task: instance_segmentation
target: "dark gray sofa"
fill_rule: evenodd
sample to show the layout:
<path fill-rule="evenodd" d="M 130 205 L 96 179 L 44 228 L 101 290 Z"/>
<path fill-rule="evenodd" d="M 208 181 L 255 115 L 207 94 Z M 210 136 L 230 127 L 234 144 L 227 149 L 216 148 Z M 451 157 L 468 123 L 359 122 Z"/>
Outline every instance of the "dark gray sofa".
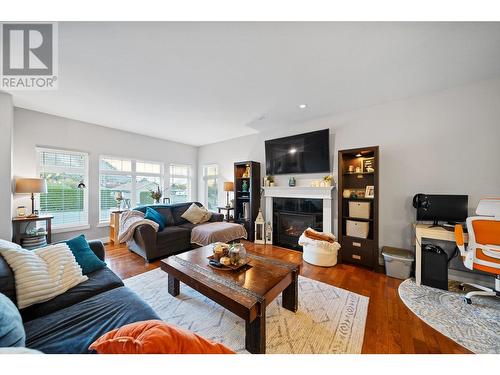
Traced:
<path fill-rule="evenodd" d="M 107 267 L 89 274 L 87 280 L 64 293 L 46 302 L 30 306 L 20 311 L 23 321 L 26 334 L 26 347 L 38 350 L 47 353 L 70 353 L 81 354 L 88 353 L 88 348 L 92 342 L 109 331 L 129 323 L 153 319 L 160 319 L 150 306 L 124 285 L 119 277 Z M 0 291 L 16 303 L 15 281 L 13 271 L 0 255 Z M 100 241 L 91 241 L 89 244 L 94 253 L 104 261 L 104 247 Z"/>
<path fill-rule="evenodd" d="M 168 205 L 145 205 L 133 209 L 145 213 L 148 207 L 153 208 L 161 214 L 165 221 L 166 225 L 165 229 L 161 232 L 157 232 L 149 225 L 141 225 L 136 228 L 134 234 L 133 239 L 127 243 L 129 249 L 146 259 L 148 262 L 160 258 L 181 252 L 192 248 L 190 240 L 192 230 L 195 225 L 180 217 L 189 207 L 193 203 L 201 207 L 203 205 L 198 202 L 183 203 Z M 224 215 L 213 212 L 209 222 L 219 222 L 223 221 Z"/>

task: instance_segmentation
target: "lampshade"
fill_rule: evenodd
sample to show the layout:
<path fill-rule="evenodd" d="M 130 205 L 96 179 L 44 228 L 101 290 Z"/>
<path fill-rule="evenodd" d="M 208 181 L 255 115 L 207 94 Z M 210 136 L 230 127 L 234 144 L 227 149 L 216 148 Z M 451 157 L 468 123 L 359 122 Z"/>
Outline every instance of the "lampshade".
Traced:
<path fill-rule="evenodd" d="M 234 183 L 232 182 L 224 182 L 224 190 L 225 192 L 229 192 L 234 190 Z"/>
<path fill-rule="evenodd" d="M 21 178 L 16 180 L 15 192 L 20 194 L 27 193 L 47 193 L 47 185 L 45 179 L 37 178 Z"/>

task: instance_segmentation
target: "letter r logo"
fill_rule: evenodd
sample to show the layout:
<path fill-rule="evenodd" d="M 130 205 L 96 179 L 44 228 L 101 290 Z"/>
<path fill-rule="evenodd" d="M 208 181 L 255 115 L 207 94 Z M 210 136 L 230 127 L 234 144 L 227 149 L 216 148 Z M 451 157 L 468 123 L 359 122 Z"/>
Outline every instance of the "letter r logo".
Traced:
<path fill-rule="evenodd" d="M 33 75 L 40 76 L 53 74 L 53 24 L 24 24 L 2 24 L 2 57 L 3 75 L 11 75 L 22 76 Z"/>

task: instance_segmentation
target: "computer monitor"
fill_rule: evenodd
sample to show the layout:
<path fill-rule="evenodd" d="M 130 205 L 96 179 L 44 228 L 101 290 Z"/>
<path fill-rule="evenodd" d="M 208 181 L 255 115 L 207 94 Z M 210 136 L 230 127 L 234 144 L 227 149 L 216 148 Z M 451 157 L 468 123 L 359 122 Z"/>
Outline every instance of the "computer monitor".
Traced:
<path fill-rule="evenodd" d="M 468 215 L 468 195 L 437 195 L 419 194 L 416 196 L 417 204 L 417 221 L 433 221 L 433 225 L 438 225 L 439 222 L 445 221 L 451 223 L 461 223 L 465 221 Z"/>

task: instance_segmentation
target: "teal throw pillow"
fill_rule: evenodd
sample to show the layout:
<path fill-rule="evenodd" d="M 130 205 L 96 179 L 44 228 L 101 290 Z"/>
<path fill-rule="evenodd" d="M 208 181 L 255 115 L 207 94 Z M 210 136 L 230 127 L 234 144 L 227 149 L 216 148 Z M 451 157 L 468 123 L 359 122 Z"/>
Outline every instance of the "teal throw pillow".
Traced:
<path fill-rule="evenodd" d="M 8 297 L 1 293 L 0 294 L 0 347 L 25 347 L 25 332 L 21 316 L 18 309 Z"/>
<path fill-rule="evenodd" d="M 82 269 L 82 273 L 86 275 L 100 269 L 106 267 L 106 263 L 100 260 L 91 249 L 84 235 L 83 234 L 79 236 L 67 241 L 65 241 L 68 246 L 73 254 L 77 262 Z"/>
<path fill-rule="evenodd" d="M 159 227 L 158 231 L 163 231 L 163 230 L 166 226 L 165 220 L 163 218 L 159 212 L 154 209 L 147 207 L 145 217 L 143 218 L 151 220 L 155 222 L 159 225 Z"/>

